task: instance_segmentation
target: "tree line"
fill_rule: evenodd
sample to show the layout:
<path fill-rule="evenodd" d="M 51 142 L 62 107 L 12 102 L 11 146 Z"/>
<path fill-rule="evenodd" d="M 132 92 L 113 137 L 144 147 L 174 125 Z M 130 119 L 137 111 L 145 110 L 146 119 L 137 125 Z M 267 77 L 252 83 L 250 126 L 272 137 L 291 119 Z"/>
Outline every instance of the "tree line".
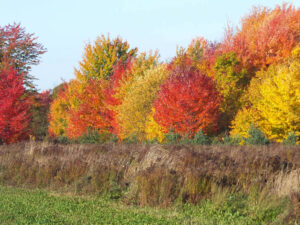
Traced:
<path fill-rule="evenodd" d="M 239 143 L 250 143 L 249 139 L 255 133 L 266 143 L 267 139 L 278 142 L 290 140 L 299 141 L 300 127 L 300 9 L 296 9 L 292 4 L 283 4 L 272 9 L 265 7 L 254 7 L 250 13 L 243 17 L 238 27 L 227 26 L 222 42 L 213 42 L 199 36 L 192 41 L 187 48 L 180 47 L 171 61 L 161 61 L 158 52 L 139 53 L 137 48 L 130 47 L 129 43 L 121 39 L 103 35 L 97 38 L 95 42 L 86 45 L 83 56 L 73 80 L 63 83 L 50 91 L 39 93 L 35 90 L 30 73 L 31 66 L 38 63 L 40 55 L 46 51 L 32 34 L 26 34 L 25 30 L 18 25 L 9 25 L 0 29 L 0 138 L 3 143 L 12 143 L 33 136 L 37 138 L 47 137 L 66 140 L 113 141 L 167 142 L 171 139 L 176 142 L 192 142 L 202 136 L 214 137 L 215 142 L 229 140 Z"/>

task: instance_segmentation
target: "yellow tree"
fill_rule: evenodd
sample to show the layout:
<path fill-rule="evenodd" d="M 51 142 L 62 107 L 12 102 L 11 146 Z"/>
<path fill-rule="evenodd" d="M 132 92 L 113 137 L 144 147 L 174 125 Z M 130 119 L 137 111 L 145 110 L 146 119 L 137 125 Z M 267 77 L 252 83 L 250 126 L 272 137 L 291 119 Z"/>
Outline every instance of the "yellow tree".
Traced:
<path fill-rule="evenodd" d="M 148 137 L 150 139 L 156 138 L 162 141 L 162 136 L 159 132 L 158 126 L 151 116 L 153 104 L 161 85 L 166 79 L 168 75 L 168 71 L 165 65 L 157 65 L 157 54 L 148 56 L 142 55 L 134 62 L 128 78 L 127 80 L 123 81 L 116 95 L 120 98 L 122 103 L 116 107 L 117 116 L 117 120 L 119 127 L 119 135 L 122 139 L 130 137 L 134 135 L 140 140 L 144 140 Z"/>
<path fill-rule="evenodd" d="M 59 93 L 55 93 L 55 98 L 52 102 L 50 106 L 49 115 L 49 126 L 48 130 L 50 135 L 53 136 L 66 136 L 66 131 L 69 119 L 69 117 L 68 110 L 69 106 L 66 94 L 64 89 L 60 89 Z M 64 88 L 68 88 L 66 83 Z"/>
<path fill-rule="evenodd" d="M 288 137 L 289 133 L 293 132 L 298 136 L 300 136 L 300 47 L 296 47 L 292 52 L 290 58 L 283 63 L 278 65 L 269 67 L 267 71 L 259 71 L 256 76 L 251 82 L 248 92 L 250 107 L 246 108 L 239 112 L 233 124 L 232 134 L 239 134 L 243 135 L 249 127 L 249 124 L 254 123 L 271 139 L 278 141 Z"/>
<path fill-rule="evenodd" d="M 118 37 L 112 40 L 109 36 L 106 37 L 103 35 L 96 39 L 93 45 L 90 42 L 85 48 L 83 58 L 79 65 L 79 70 L 75 70 L 75 75 L 79 80 L 94 79 L 109 79 L 113 72 L 113 67 L 120 61 L 125 62 L 131 57 L 135 57 L 137 50 L 137 48 L 131 49 L 129 45 L 126 41 L 122 41 L 122 39 Z"/>

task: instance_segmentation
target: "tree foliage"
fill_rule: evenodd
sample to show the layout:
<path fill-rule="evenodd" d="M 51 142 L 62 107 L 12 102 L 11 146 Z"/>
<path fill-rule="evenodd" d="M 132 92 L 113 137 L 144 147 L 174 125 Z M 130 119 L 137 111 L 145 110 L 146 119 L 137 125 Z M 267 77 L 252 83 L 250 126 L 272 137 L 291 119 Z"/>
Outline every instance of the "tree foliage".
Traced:
<path fill-rule="evenodd" d="M 233 134 L 237 133 L 244 134 L 245 129 L 249 128 L 249 123 L 254 123 L 271 139 L 278 141 L 282 141 L 282 139 L 286 139 L 291 132 L 295 133 L 298 137 L 300 134 L 300 48 L 298 47 L 293 50 L 290 58 L 283 63 L 278 65 L 269 67 L 267 71 L 261 71 L 257 73 L 257 77 L 252 79 L 249 89 L 249 99 L 250 105 L 241 110 L 238 114 L 233 124 Z"/>
<path fill-rule="evenodd" d="M 119 137 L 122 139 L 135 135 L 138 140 L 145 140 L 146 136 L 145 132 L 147 119 L 152 119 L 147 117 L 151 112 L 153 104 L 160 86 L 167 77 L 168 73 L 165 65 L 157 65 L 157 54 L 147 56 L 143 54 L 134 61 L 131 69 L 123 80 L 115 95 L 120 101 L 122 103 L 115 107 L 115 110 L 117 114 L 117 121 L 119 128 Z M 151 132 L 149 128 L 147 132 Z"/>
<path fill-rule="evenodd" d="M 5 62 L 9 62 L 12 67 L 16 68 L 19 74 L 23 73 L 23 79 L 25 87 L 29 89 L 34 89 L 33 81 L 34 77 L 29 74 L 32 65 L 37 65 L 40 61 L 40 55 L 45 54 L 46 50 L 43 45 L 37 42 L 37 37 L 34 37 L 34 34 L 26 33 L 25 29 L 19 24 L 12 24 L 0 28 L 0 63 Z"/>
<path fill-rule="evenodd" d="M 70 106 L 69 113 L 70 117 L 67 130 L 67 134 L 68 138 L 77 138 L 85 134 L 88 130 L 92 130 L 101 133 L 108 130 L 109 126 L 109 122 L 107 121 L 106 110 L 104 106 L 103 100 L 105 96 L 103 91 L 105 88 L 105 83 L 101 80 L 97 80 L 93 79 L 95 80 L 91 80 L 86 84 L 81 84 L 81 82 L 77 83 L 82 85 L 81 90 L 82 91 L 74 92 L 72 97 L 75 98 L 78 103 L 78 106 Z"/>
<path fill-rule="evenodd" d="M 202 74 L 197 70 L 189 70 L 177 68 L 176 70 L 172 71 L 168 79 L 162 86 L 154 105 L 155 109 L 154 120 L 164 128 L 164 132 L 168 132 L 168 131 L 172 125 L 175 132 L 181 134 L 181 135 L 188 134 L 192 136 L 201 129 L 207 133 L 215 132 L 217 128 L 216 124 L 219 114 L 220 96 L 214 85 L 213 80 L 209 77 Z"/>
<path fill-rule="evenodd" d="M 36 139 L 40 140 L 47 136 L 48 132 L 48 116 L 51 99 L 50 90 L 45 90 L 47 91 L 43 91 L 40 93 L 35 93 L 31 96 L 30 101 L 31 108 L 30 106 L 31 121 L 30 125 L 31 133 L 34 137 Z"/>
<path fill-rule="evenodd" d="M 260 69 L 267 68 L 269 65 L 280 62 L 284 58 L 288 57 L 291 51 L 299 41 L 300 31 L 300 9 L 295 9 L 295 7 L 284 3 L 282 6 L 278 6 L 272 10 L 266 7 L 254 7 L 251 13 L 242 19 L 241 27 L 237 29 L 236 34 L 233 34 L 233 29 L 229 28 L 226 33 L 225 39 L 222 47 L 224 52 L 235 52 L 238 58 L 248 71 L 254 72 Z"/>
<path fill-rule="evenodd" d="M 85 47 L 84 54 L 82 61 L 79 66 L 79 70 L 75 70 L 75 74 L 77 79 L 81 80 L 94 79 L 104 79 L 108 80 L 113 73 L 113 69 L 115 65 L 119 62 L 125 62 L 131 57 L 136 56 L 137 48 L 131 49 L 129 45 L 125 40 L 125 42 L 120 38 L 111 39 L 108 35 L 106 38 L 103 34 L 102 36 L 98 37 L 93 45 L 90 43 Z"/>
<path fill-rule="evenodd" d="M 69 86 L 68 84 L 64 84 L 65 87 L 57 93 L 55 98 L 52 101 L 49 112 L 49 126 L 48 131 L 51 137 L 52 136 L 64 136 L 68 135 L 66 130 L 68 126 L 68 122 L 70 117 L 69 112 L 69 105 L 67 93 Z"/>
<path fill-rule="evenodd" d="M 23 86 L 23 78 L 22 74 L 19 74 L 17 70 L 11 67 L 6 65 L 5 68 L 0 70 L 0 138 L 1 142 L 9 144 L 9 143 L 13 143 L 23 139 L 27 138 L 29 133 L 29 103 L 25 95 L 25 89 Z"/>
<path fill-rule="evenodd" d="M 50 108 L 50 122 L 49 131 L 52 135 L 90 141 L 103 140 L 112 134 L 120 140 L 132 143 L 138 141 L 157 142 L 168 141 L 170 137 L 181 143 L 193 143 L 192 139 L 199 139 L 199 143 L 204 140 L 202 136 L 225 132 L 232 127 L 231 136 L 237 138 L 227 141 L 236 144 L 237 140 L 248 140 L 251 135 L 249 131 L 252 125 L 258 128 L 270 139 L 278 141 L 286 139 L 291 132 L 299 137 L 299 97 L 299 64 L 300 10 L 286 3 L 273 9 L 254 7 L 252 12 L 242 19 L 241 26 L 235 30 L 229 25 L 222 43 L 211 42 L 201 37 L 195 38 L 187 48 L 178 48 L 176 55 L 169 63 L 164 64 L 159 62 L 157 53 L 147 55 L 143 53 L 137 56 L 137 49 L 131 49 L 128 43 L 119 38 L 111 39 L 102 35 L 92 44 L 87 44 L 79 69 L 75 71 L 75 79 L 53 91 L 53 101 Z M 220 136 L 214 139 L 220 141 Z"/>
<path fill-rule="evenodd" d="M 106 106 L 106 113 L 107 119 L 110 123 L 110 132 L 116 135 L 119 133 L 119 128 L 117 120 L 117 116 L 116 107 L 120 105 L 122 103 L 122 99 L 120 99 L 117 95 L 118 92 L 122 83 L 125 82 L 128 76 L 131 72 L 132 64 L 132 57 L 125 62 L 118 62 L 114 68 L 114 71 L 104 92 L 105 96 L 104 103 Z"/>
<path fill-rule="evenodd" d="M 241 108 L 242 104 L 241 97 L 245 91 L 250 79 L 249 79 L 246 71 L 241 65 L 239 61 L 238 61 L 234 52 L 226 53 L 216 58 L 214 69 L 215 69 L 215 74 L 214 78 L 218 90 L 223 97 L 222 102 L 220 106 L 221 113 L 219 122 L 221 130 L 227 129 L 234 118 L 238 110 Z"/>

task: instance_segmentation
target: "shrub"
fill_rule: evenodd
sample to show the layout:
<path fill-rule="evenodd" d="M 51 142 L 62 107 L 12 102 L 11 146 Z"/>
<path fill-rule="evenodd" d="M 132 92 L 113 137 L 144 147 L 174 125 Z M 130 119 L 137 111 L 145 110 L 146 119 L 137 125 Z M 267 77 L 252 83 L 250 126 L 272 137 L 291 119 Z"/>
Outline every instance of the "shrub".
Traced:
<path fill-rule="evenodd" d="M 100 132 L 94 129 L 87 129 L 87 132 L 80 137 L 77 141 L 82 144 L 89 143 L 96 143 L 100 144 L 105 142 L 109 140 L 110 140 L 111 136 L 112 135 L 108 132 L 104 132 L 98 133 Z"/>
<path fill-rule="evenodd" d="M 65 136 L 58 136 L 56 140 L 54 140 L 61 144 L 69 144 L 72 142 Z"/>
<path fill-rule="evenodd" d="M 270 143 L 269 141 L 261 130 L 253 125 L 252 124 L 248 132 L 249 136 L 248 138 L 244 138 L 246 144 L 253 145 L 266 145 Z"/>
<path fill-rule="evenodd" d="M 224 143 L 217 137 L 213 137 L 211 140 L 211 145 L 221 145 Z"/>
<path fill-rule="evenodd" d="M 119 140 L 117 135 L 113 134 L 112 134 L 109 140 L 110 142 L 117 143 Z"/>
<path fill-rule="evenodd" d="M 167 144 L 173 144 L 178 143 L 181 137 L 181 135 L 177 133 L 175 133 L 172 126 L 171 127 L 168 133 L 166 134 L 165 139 Z"/>
<path fill-rule="evenodd" d="M 241 138 L 238 136 L 225 136 L 223 140 L 224 145 L 234 145 L 232 146 L 236 145 L 239 145 L 241 141 Z"/>
<path fill-rule="evenodd" d="M 199 130 L 195 135 L 193 139 L 192 138 L 192 143 L 198 145 L 210 145 L 210 142 L 209 137 L 204 134 L 202 130 Z"/>
<path fill-rule="evenodd" d="M 133 144 L 138 143 L 138 140 L 136 135 L 135 134 L 131 134 L 130 136 L 123 139 L 123 143 L 124 142 L 128 144 Z"/>
<path fill-rule="evenodd" d="M 180 144 L 190 144 L 191 143 L 191 139 L 190 139 L 188 134 L 184 134 L 186 135 L 183 135 L 179 141 Z"/>
<path fill-rule="evenodd" d="M 146 140 L 146 143 L 149 144 L 155 144 L 160 143 L 158 139 L 156 138 L 154 138 L 150 140 Z"/>
<path fill-rule="evenodd" d="M 286 139 L 284 139 L 282 143 L 285 145 L 296 145 L 297 143 L 297 135 L 296 137 L 295 133 L 291 132 Z"/>

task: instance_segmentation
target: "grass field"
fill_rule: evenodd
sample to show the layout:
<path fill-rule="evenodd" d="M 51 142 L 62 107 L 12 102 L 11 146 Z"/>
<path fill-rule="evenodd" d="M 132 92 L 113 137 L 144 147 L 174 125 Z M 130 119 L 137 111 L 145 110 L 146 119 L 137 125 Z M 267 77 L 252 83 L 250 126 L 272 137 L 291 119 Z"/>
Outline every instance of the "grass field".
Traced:
<path fill-rule="evenodd" d="M 216 202 L 208 201 L 204 201 L 197 206 L 191 205 L 179 205 L 170 207 L 166 209 L 156 208 L 143 208 L 136 206 L 129 206 L 117 201 L 102 197 L 88 196 L 74 196 L 62 195 L 57 193 L 37 190 L 32 190 L 0 186 L 0 223 L 3 224 L 240 224 L 268 224 L 273 221 L 278 220 L 284 213 L 284 209 L 287 204 L 287 200 L 283 199 L 280 201 L 264 203 L 257 201 L 251 201 L 249 197 L 241 194 L 231 195 L 221 198 Z"/>

